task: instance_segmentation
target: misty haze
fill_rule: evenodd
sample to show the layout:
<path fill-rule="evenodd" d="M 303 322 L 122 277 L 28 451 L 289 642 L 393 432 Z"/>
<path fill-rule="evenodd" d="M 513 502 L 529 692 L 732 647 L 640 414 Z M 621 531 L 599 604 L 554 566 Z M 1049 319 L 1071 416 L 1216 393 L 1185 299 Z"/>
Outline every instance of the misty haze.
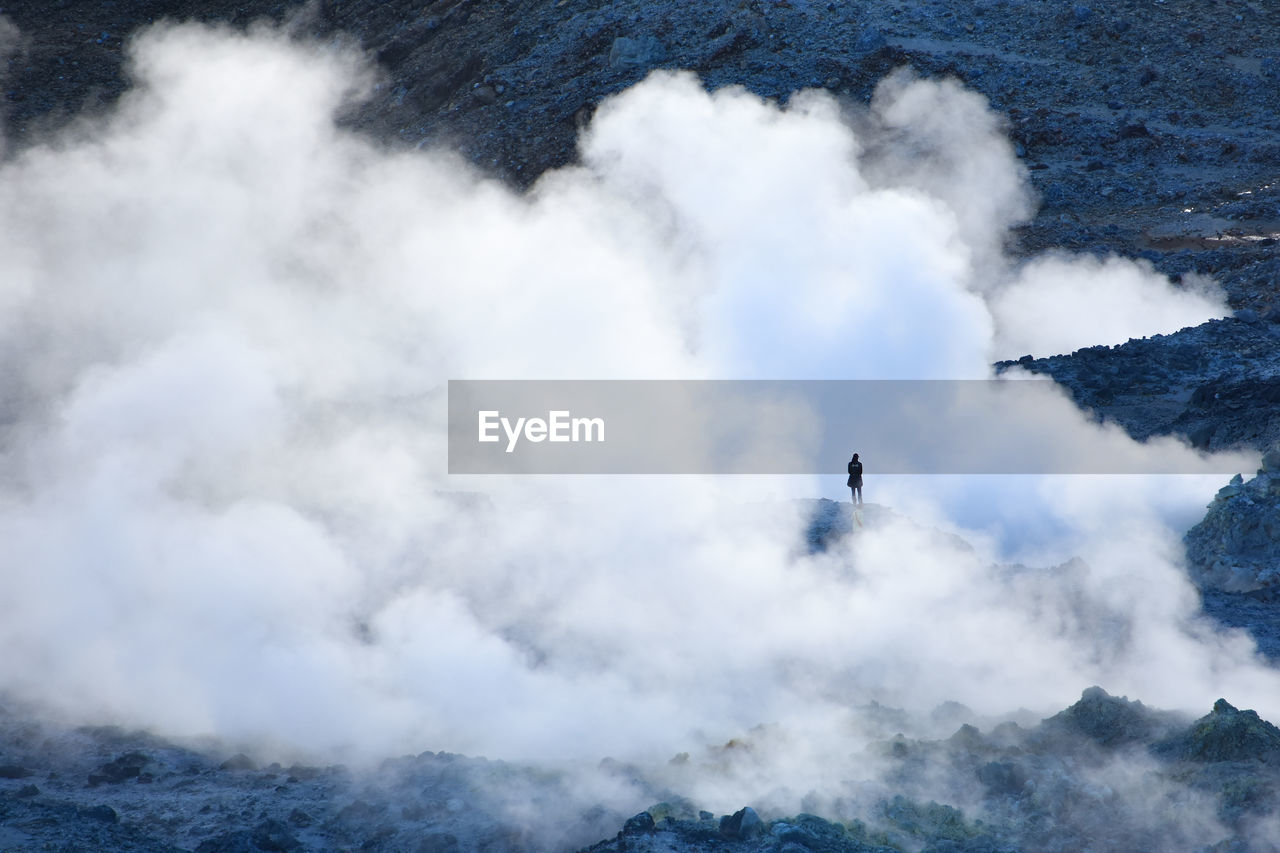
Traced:
<path fill-rule="evenodd" d="M 1280 392 L 1280 189 L 1276 189 L 1280 12 L 1243 0 L 1055 4 L 1047 0 L 868 3 L 771 0 L 742 3 L 312 3 L 10 3 L 0 8 L 5 101 L 0 216 L 0 850 L 91 851 L 905 851 L 1280 851 Z M 699 382 L 729 380 L 983 380 L 983 389 L 1029 383 L 1016 419 L 971 402 L 968 421 L 946 420 L 927 398 L 900 414 L 914 427 L 948 424 L 944 461 L 911 467 L 876 432 L 877 398 L 850 392 L 833 420 L 779 395 L 731 412 L 759 428 L 737 453 L 775 455 L 800 440 L 834 440 L 826 473 L 780 476 L 451 473 L 450 380 L 605 380 L 616 395 L 662 379 L 699 414 Z M 466 435 L 515 458 L 529 446 L 614 447 L 625 428 L 601 407 L 470 412 Z M 682 460 L 633 470 L 707 472 L 726 450 L 698 429 L 646 436 Z M 1080 474 L 983 474 L 1014 458 Z M 866 504 L 852 505 L 843 467 L 859 452 Z"/>

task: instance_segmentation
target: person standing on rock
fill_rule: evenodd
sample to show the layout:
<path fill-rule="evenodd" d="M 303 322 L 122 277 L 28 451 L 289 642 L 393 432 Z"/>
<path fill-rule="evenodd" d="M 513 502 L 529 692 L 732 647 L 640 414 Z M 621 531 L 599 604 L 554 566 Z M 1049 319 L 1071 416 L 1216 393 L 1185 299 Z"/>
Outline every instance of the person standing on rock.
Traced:
<path fill-rule="evenodd" d="M 862 505 L 863 469 L 863 465 L 859 460 L 859 453 L 854 453 L 847 467 L 848 471 L 848 475 L 847 485 L 851 488 L 852 502 L 856 505 Z"/>

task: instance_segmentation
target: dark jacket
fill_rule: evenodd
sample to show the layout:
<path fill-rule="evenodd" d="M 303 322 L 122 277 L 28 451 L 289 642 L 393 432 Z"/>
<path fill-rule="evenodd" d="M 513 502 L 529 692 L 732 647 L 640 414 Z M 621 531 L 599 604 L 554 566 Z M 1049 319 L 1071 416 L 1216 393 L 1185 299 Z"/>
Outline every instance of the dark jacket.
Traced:
<path fill-rule="evenodd" d="M 859 461 L 851 461 L 847 464 L 849 476 L 846 485 L 849 487 L 862 486 L 863 464 Z"/>

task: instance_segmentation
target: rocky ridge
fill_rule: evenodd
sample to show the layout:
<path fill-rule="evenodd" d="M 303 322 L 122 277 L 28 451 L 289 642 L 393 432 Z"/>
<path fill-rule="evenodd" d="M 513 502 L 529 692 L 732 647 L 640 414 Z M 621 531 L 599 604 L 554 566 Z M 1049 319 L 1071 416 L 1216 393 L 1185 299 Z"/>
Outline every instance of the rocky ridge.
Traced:
<path fill-rule="evenodd" d="M 837 791 L 812 792 L 805 803 L 824 814 L 777 814 L 762 801 L 719 816 L 674 792 L 643 768 L 606 761 L 599 770 L 625 779 L 652 804 L 632 817 L 606 807 L 583 809 L 573 793 L 570 773 L 434 752 L 394 759 L 374 769 L 265 765 L 216 745 L 180 746 L 149 735 L 112 728 L 64 729 L 5 711 L 0 717 L 0 849 L 119 850 L 213 853 L 327 850 L 420 851 L 505 851 L 555 849 L 677 851 L 696 850 L 852 853 L 899 851 L 961 851 L 1191 849 L 1226 851 L 1270 850 L 1266 827 L 1280 815 L 1280 729 L 1220 699 L 1208 714 L 1194 721 L 1092 688 L 1064 711 L 1027 727 L 1009 719 L 981 729 L 967 721 L 941 740 L 887 734 L 848 758 L 851 779 Z M 774 733 L 762 728 L 706 753 L 708 762 L 764 744 Z M 877 706 L 865 709 L 886 733 L 911 722 L 904 712 Z M 979 718 L 958 706 L 934 712 L 951 719 Z M 867 781 L 864 767 L 880 768 Z"/>
<path fill-rule="evenodd" d="M 697 849 L 769 853 L 881 853 L 904 850 L 1004 853 L 1023 850 L 1129 849 L 1273 850 L 1266 834 L 1274 804 L 1280 729 L 1220 699 L 1208 715 L 1191 722 L 1092 687 L 1074 705 L 1028 730 L 1008 721 L 986 732 L 966 723 L 945 741 L 911 740 L 898 735 L 871 748 L 892 761 L 889 776 L 895 785 L 919 791 L 916 797 L 886 793 L 859 812 L 855 795 L 836 804 L 846 815 L 834 821 L 807 814 L 766 820 L 751 807 L 721 817 L 663 803 L 628 820 L 616 837 L 589 848 L 602 851 L 677 851 Z M 978 783 L 981 798 L 965 810 L 926 799 L 919 780 L 940 768 Z M 1133 771 L 1142 773 L 1141 784 L 1134 784 Z"/>
<path fill-rule="evenodd" d="M 1217 493 L 1204 519 L 1188 531 L 1185 537 L 1187 556 L 1193 579 L 1203 588 L 1232 593 L 1267 593 L 1263 598 L 1268 601 L 1280 587 L 1280 450 L 1272 450 L 1263 456 L 1263 466 L 1248 483 L 1239 474 Z"/>
<path fill-rule="evenodd" d="M 1250 311 L 1240 311 L 1241 316 L 1213 321 L 1172 334 L 1132 340 L 1122 345 L 1089 347 L 1070 354 L 1037 359 L 1030 357 L 996 363 L 998 373 L 1015 368 L 1049 376 L 1069 390 L 1077 404 L 1103 419 L 1117 423 L 1138 440 L 1161 435 L 1180 435 L 1198 449 L 1213 450 L 1245 446 L 1264 450 L 1280 442 L 1280 312 L 1268 312 L 1263 318 Z"/>

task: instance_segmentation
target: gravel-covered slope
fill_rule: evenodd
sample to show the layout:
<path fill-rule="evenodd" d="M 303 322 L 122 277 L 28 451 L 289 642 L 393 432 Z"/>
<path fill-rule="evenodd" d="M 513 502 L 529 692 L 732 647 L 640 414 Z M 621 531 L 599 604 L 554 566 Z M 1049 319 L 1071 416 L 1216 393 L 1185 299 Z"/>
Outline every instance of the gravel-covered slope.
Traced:
<path fill-rule="evenodd" d="M 693 69 L 712 87 L 739 84 L 766 97 L 785 98 L 801 87 L 825 87 L 853 104 L 864 100 L 887 71 L 904 65 L 930 76 L 953 75 L 983 94 L 1005 115 L 1045 206 L 1028 240 L 1039 245 L 1123 245 L 1169 252 L 1198 248 L 1251 248 L 1218 238 L 1220 233 L 1264 231 L 1280 220 L 1272 181 L 1280 158 L 1277 138 L 1280 10 L 1246 0 L 1086 3 L 1027 0 L 889 3 L 770 0 L 733 4 L 620 2 L 492 3 L 446 0 L 424 3 L 322 0 L 306 5 L 276 0 L 235 3 L 152 2 L 87 4 L 10 1 L 0 8 L 20 33 L 7 70 L 8 129 L 20 139 L 29 138 L 52 119 L 112 98 L 123 89 L 122 54 L 129 33 L 159 18 L 222 20 L 241 26 L 256 18 L 293 18 L 296 32 L 331 37 L 339 32 L 359 41 L 387 73 L 358 122 L 380 136 L 413 144 L 428 140 L 450 142 L 496 173 L 522 183 L 572 157 L 577 125 L 600 99 L 634 83 L 655 67 Z M 1217 259 L 1218 269 L 1239 266 L 1234 257 Z"/>
<path fill-rule="evenodd" d="M 1048 375 L 1069 389 L 1078 404 L 1103 418 L 1117 422 L 1138 439 L 1177 433 L 1199 449 L 1214 449 L 1243 446 L 1266 449 L 1280 442 L 1280 314 L 1268 314 L 1265 319 L 1254 316 L 1216 320 L 1172 334 L 1132 340 L 1123 345 L 1086 347 L 1071 354 L 998 363 L 998 371 L 1016 367 Z"/>

